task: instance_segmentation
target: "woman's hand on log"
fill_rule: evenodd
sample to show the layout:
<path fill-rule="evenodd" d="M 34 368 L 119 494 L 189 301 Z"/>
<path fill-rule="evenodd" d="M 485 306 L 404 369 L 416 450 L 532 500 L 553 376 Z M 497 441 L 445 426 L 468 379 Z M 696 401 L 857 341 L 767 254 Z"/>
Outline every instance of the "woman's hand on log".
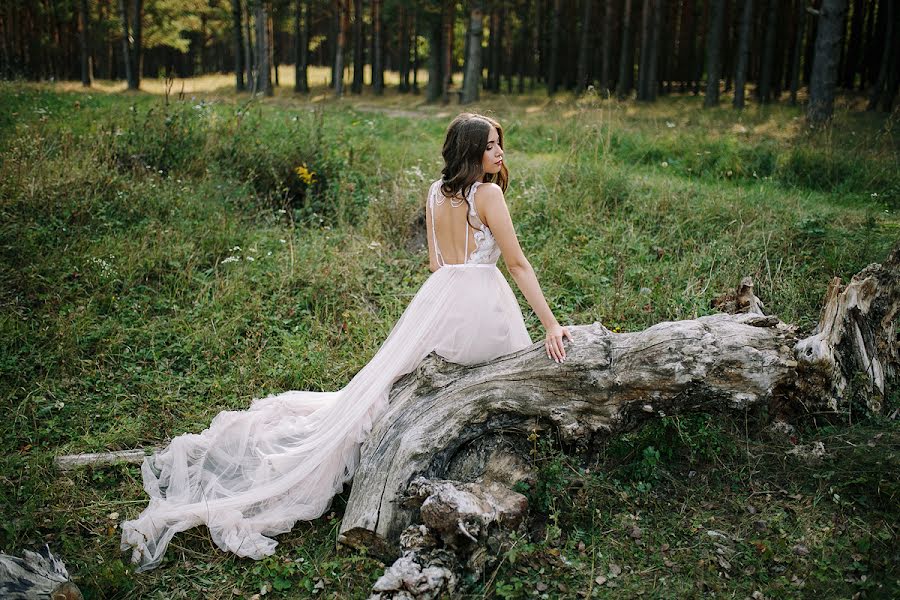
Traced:
<path fill-rule="evenodd" d="M 573 340 L 567 328 L 557 324 L 547 328 L 547 336 L 545 342 L 545 348 L 548 357 L 559 363 L 565 361 L 566 354 L 562 338 L 567 337 L 570 343 Z"/>

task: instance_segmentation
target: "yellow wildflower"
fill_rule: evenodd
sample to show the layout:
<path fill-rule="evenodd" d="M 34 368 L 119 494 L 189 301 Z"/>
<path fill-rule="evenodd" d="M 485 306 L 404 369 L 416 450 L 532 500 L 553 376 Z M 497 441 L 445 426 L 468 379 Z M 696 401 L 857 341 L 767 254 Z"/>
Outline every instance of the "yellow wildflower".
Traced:
<path fill-rule="evenodd" d="M 308 169 L 306 162 L 300 166 L 296 167 L 294 170 L 297 175 L 306 185 L 310 185 L 316 182 L 315 176 L 315 172 Z"/>

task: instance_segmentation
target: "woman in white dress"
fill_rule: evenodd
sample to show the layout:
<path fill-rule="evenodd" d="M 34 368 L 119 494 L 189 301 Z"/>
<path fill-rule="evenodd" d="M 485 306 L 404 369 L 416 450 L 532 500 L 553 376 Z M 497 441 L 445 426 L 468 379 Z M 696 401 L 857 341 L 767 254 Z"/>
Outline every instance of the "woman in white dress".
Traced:
<path fill-rule="evenodd" d="M 488 117 L 464 112 L 453 120 L 448 129 L 442 152 L 445 164 L 441 179 L 431 185 L 425 207 L 430 268 L 433 273 L 416 294 L 374 357 L 343 389 L 335 392 L 290 391 L 254 401 L 247 411 L 222 411 L 201 434 L 183 434 L 173 439 L 167 448 L 145 459 L 141 472 L 150 503 L 136 519 L 122 522 L 122 550 L 130 550 L 138 572 L 157 567 L 173 534 L 206 523 L 212 539 L 220 549 L 256 559 L 272 554 L 277 542 L 270 537 L 290 530 L 297 521 L 315 519 L 327 510 L 333 497 L 352 476 L 359 460 L 359 447 L 386 406 L 392 383 L 415 368 L 431 351 L 452 362 L 475 365 L 532 345 L 517 300 L 495 263 L 501 254 L 509 271 L 546 330 L 545 348 L 548 358 L 560 362 L 565 360 L 564 336 L 571 340 L 568 330 L 557 322 L 543 295 L 534 272 L 520 248 L 504 198 L 509 175 L 503 160 L 503 133 L 499 123 Z"/>

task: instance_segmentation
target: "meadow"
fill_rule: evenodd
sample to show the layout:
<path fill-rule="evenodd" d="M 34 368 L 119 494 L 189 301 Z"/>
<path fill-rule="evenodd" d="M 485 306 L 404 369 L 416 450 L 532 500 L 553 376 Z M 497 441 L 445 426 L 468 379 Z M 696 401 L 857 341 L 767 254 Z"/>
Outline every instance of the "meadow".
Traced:
<path fill-rule="evenodd" d="M 335 101 L 320 85 L 309 98 L 281 90 L 270 100 L 233 95 L 225 77 L 194 81 L 195 89 L 149 82 L 147 93 L 129 94 L 102 83 L 96 89 L 0 82 L 0 395 L 5 418 L 0 426 L 0 550 L 17 555 L 46 543 L 62 557 L 87 598 L 364 597 L 385 566 L 375 557 L 334 548 L 346 491 L 323 517 L 280 537 L 276 555 L 258 563 L 220 553 L 201 528 L 177 535 L 161 568 L 136 576 L 119 550 L 119 521 L 135 516 L 146 502 L 137 465 L 56 471 L 54 455 L 153 446 L 179 433 L 200 431 L 222 410 L 243 409 L 255 398 L 290 389 L 338 390 L 370 359 L 427 275 L 423 205 L 428 184 L 440 175 L 442 133 L 460 106 L 425 105 L 420 96 L 350 97 Z M 900 179 L 897 116 L 860 112 L 855 99 L 843 99 L 832 127 L 816 133 L 805 129 L 802 109 L 784 106 L 702 109 L 702 98 L 675 95 L 651 104 L 536 94 L 513 97 L 488 95 L 470 110 L 491 114 L 503 123 L 511 182 L 507 197 L 519 239 L 561 324 L 603 323 L 613 331 L 633 331 L 664 321 L 710 314 L 710 300 L 749 274 L 768 310 L 807 332 L 815 326 L 828 282 L 883 259 L 900 238 Z M 464 582 L 459 595 L 475 597 L 751 597 L 896 597 L 899 593 L 900 426 L 888 416 L 853 414 L 850 419 L 816 415 L 799 419 L 791 436 L 771 432 L 758 410 L 737 421 L 716 415 L 675 415 L 613 441 L 586 458 L 558 445 L 550 434 L 534 440 L 538 481 L 522 488 L 532 505 L 530 528 L 483 578 Z M 826 457 L 808 461 L 789 453 L 797 444 L 824 443 Z M 517 291 L 532 339 L 541 339 L 541 325 Z M 896 389 L 886 403 L 889 416 L 900 405 Z"/>

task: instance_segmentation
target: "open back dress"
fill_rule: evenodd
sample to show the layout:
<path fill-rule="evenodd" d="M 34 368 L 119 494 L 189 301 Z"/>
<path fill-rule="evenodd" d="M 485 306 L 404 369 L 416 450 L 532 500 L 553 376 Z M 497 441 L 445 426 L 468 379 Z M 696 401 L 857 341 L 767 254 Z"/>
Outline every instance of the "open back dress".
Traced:
<path fill-rule="evenodd" d="M 428 196 L 435 253 L 439 266 L 417 292 L 375 355 L 343 389 L 334 392 L 288 391 L 253 401 L 248 410 L 220 412 L 202 433 L 177 435 L 164 450 L 147 457 L 142 466 L 143 485 L 151 500 L 136 519 L 122 522 L 122 550 L 130 550 L 138 572 L 157 567 L 173 534 L 205 523 L 214 542 L 220 549 L 256 559 L 273 554 L 277 542 L 271 537 L 289 531 L 298 520 L 316 519 L 329 508 L 332 498 L 355 473 L 361 444 L 386 408 L 393 383 L 414 369 L 431 351 L 451 362 L 468 365 L 484 362 L 532 345 L 517 299 L 496 264 L 501 253 L 488 227 L 478 219 L 474 197 L 479 182 L 472 186 L 466 199 L 470 221 L 475 224 L 474 250 L 468 253 L 468 229 L 464 263 L 445 264 L 437 240 L 437 228 L 453 215 L 442 198 L 440 179 L 431 185 Z"/>

